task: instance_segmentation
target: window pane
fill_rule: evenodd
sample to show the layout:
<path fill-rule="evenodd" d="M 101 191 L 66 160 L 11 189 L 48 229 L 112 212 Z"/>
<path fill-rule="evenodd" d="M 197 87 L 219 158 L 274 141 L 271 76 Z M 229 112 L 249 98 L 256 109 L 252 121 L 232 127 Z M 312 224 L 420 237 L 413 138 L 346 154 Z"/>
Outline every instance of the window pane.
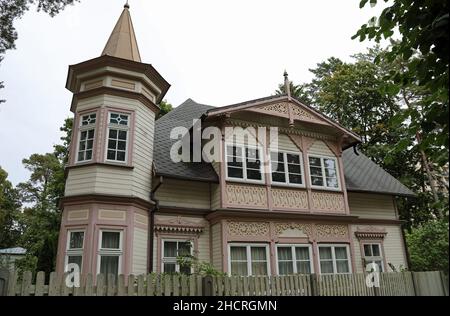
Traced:
<path fill-rule="evenodd" d="M 319 253 L 320 259 L 332 259 L 332 252 L 331 247 L 320 247 L 319 249 Z"/>
<path fill-rule="evenodd" d="M 309 248 L 303 247 L 297 247 L 295 248 L 296 254 L 296 260 L 309 260 Z"/>
<path fill-rule="evenodd" d="M 181 256 L 190 255 L 191 253 L 191 243 L 189 242 L 179 242 L 178 245 L 178 255 Z"/>
<path fill-rule="evenodd" d="M 373 245 L 372 246 L 372 250 L 373 256 L 381 256 L 380 249 L 379 245 L 375 244 Z"/>
<path fill-rule="evenodd" d="M 291 247 L 278 247 L 278 260 L 292 260 L 292 252 Z"/>
<path fill-rule="evenodd" d="M 320 264 L 321 269 L 321 273 L 325 273 L 323 274 L 329 273 L 333 273 L 333 262 L 331 261 L 321 261 Z"/>
<path fill-rule="evenodd" d="M 68 260 L 67 263 L 70 264 L 77 264 L 81 272 L 82 264 L 82 256 L 80 255 L 77 256 L 68 256 Z"/>
<path fill-rule="evenodd" d="M 101 256 L 100 267 L 100 273 L 105 274 L 113 274 L 117 275 L 119 270 L 118 268 L 119 266 L 119 256 Z"/>
<path fill-rule="evenodd" d="M 347 248 L 345 247 L 335 247 L 335 255 L 336 259 L 347 259 Z"/>
<path fill-rule="evenodd" d="M 310 262 L 308 261 L 297 261 L 297 273 L 302 274 L 309 274 L 311 273 Z"/>
<path fill-rule="evenodd" d="M 327 181 L 327 185 L 328 187 L 332 187 L 336 188 L 338 187 L 338 183 L 336 178 L 327 178 L 326 181 Z"/>
<path fill-rule="evenodd" d="M 249 159 L 259 159 L 259 150 L 257 149 L 250 148 L 246 148 L 246 158 Z"/>
<path fill-rule="evenodd" d="M 70 236 L 69 249 L 79 249 L 83 248 L 84 232 L 70 232 Z"/>
<path fill-rule="evenodd" d="M 300 160 L 299 155 L 289 154 L 287 154 L 287 162 L 290 164 L 300 164 Z"/>
<path fill-rule="evenodd" d="M 253 160 L 247 160 L 247 168 L 259 170 L 260 168 L 260 162 L 259 160 L 255 160 L 251 159 Z"/>
<path fill-rule="evenodd" d="M 278 264 L 279 270 L 279 274 L 282 275 L 286 275 L 293 274 L 294 272 L 293 267 L 293 263 L 292 261 L 282 262 L 279 261 Z"/>
<path fill-rule="evenodd" d="M 168 241 L 164 241 L 164 256 L 165 258 L 169 257 L 173 258 L 177 257 L 177 242 Z"/>
<path fill-rule="evenodd" d="M 346 260 L 339 260 L 336 262 L 337 272 L 338 273 L 348 273 L 350 272 L 349 269 L 348 261 Z"/>
<path fill-rule="evenodd" d="M 300 175 L 290 174 L 289 177 L 289 182 L 295 184 L 302 184 L 302 176 Z"/>
<path fill-rule="evenodd" d="M 80 134 L 80 140 L 85 140 L 87 137 L 87 131 L 82 131 Z"/>
<path fill-rule="evenodd" d="M 273 172 L 283 172 L 285 171 L 284 164 L 285 163 L 279 162 L 281 163 L 276 162 L 272 162 L 271 167 Z"/>
<path fill-rule="evenodd" d="M 175 273 L 176 271 L 176 264 L 174 263 L 164 263 L 164 273 Z"/>
<path fill-rule="evenodd" d="M 364 255 L 368 257 L 372 256 L 371 245 L 366 245 L 368 244 L 364 245 Z"/>
<path fill-rule="evenodd" d="M 116 139 L 117 139 L 117 130 L 113 129 L 110 129 L 109 132 L 109 138 Z"/>
<path fill-rule="evenodd" d="M 108 150 L 107 155 L 107 159 L 111 160 L 115 160 L 115 151 L 113 150 Z"/>
<path fill-rule="evenodd" d="M 88 150 L 87 152 L 86 150 L 86 160 L 90 160 L 92 157 L 92 150 Z"/>
<path fill-rule="evenodd" d="M 239 260 L 243 260 L 243 261 L 247 260 L 247 258 L 246 247 L 230 247 L 230 257 L 232 261 Z"/>
<path fill-rule="evenodd" d="M 120 150 L 125 151 L 126 147 L 126 142 L 124 141 L 119 141 L 118 144 L 117 149 Z"/>
<path fill-rule="evenodd" d="M 189 266 L 185 265 L 181 266 L 180 267 L 180 273 L 188 275 L 192 274 L 191 273 L 191 268 Z"/>
<path fill-rule="evenodd" d="M 118 139 L 122 140 L 126 140 L 127 138 L 127 132 L 125 131 L 119 131 L 119 134 Z"/>
<path fill-rule="evenodd" d="M 312 186 L 313 185 L 318 186 L 322 186 L 324 185 L 323 181 L 323 178 L 319 177 L 321 178 L 317 177 L 311 177 Z"/>
<path fill-rule="evenodd" d="M 283 153 L 273 152 L 271 152 L 271 161 L 278 161 L 283 162 L 284 160 L 284 158 Z"/>
<path fill-rule="evenodd" d="M 251 257 L 252 261 L 255 260 L 266 260 L 266 248 L 264 247 L 251 247 Z"/>
<path fill-rule="evenodd" d="M 121 161 L 125 161 L 125 151 L 117 151 L 117 159 L 115 160 Z"/>
<path fill-rule="evenodd" d="M 92 129 L 88 131 L 88 137 L 89 139 L 93 139 L 94 137 L 94 129 Z"/>
<path fill-rule="evenodd" d="M 288 170 L 290 173 L 294 173 L 299 174 L 301 173 L 301 170 L 300 165 L 295 165 L 289 164 L 288 166 Z"/>
<path fill-rule="evenodd" d="M 243 165 L 242 160 L 240 157 L 228 156 L 227 157 L 227 162 L 228 166 L 231 166 L 238 167 L 242 168 Z"/>
<path fill-rule="evenodd" d="M 120 249 L 120 232 L 102 232 L 102 238 L 101 247 L 105 249 Z"/>
<path fill-rule="evenodd" d="M 253 170 L 249 169 L 248 171 L 247 169 L 247 178 L 253 180 L 261 180 L 262 178 L 262 176 L 259 170 Z"/>
<path fill-rule="evenodd" d="M 309 162 L 310 166 L 314 166 L 321 167 L 321 159 L 316 157 L 309 157 Z"/>
<path fill-rule="evenodd" d="M 328 177 L 336 177 L 337 175 L 336 170 L 334 169 L 330 169 L 326 168 L 325 171 L 325 175 Z"/>
<path fill-rule="evenodd" d="M 324 164 L 325 168 L 336 169 L 336 164 L 334 159 L 324 159 Z"/>
<path fill-rule="evenodd" d="M 312 177 L 313 176 L 318 176 L 322 177 L 322 169 L 320 168 L 315 167 L 311 167 L 310 169 Z"/>
<path fill-rule="evenodd" d="M 115 140 L 110 140 L 112 139 L 108 140 L 108 148 L 110 149 L 114 149 L 114 151 L 117 147 L 117 141 Z"/>
<path fill-rule="evenodd" d="M 265 262 L 252 262 L 252 275 L 267 275 L 267 263 Z"/>
<path fill-rule="evenodd" d="M 237 178 L 243 179 L 243 170 L 239 168 L 228 167 L 228 177 Z"/>
<path fill-rule="evenodd" d="M 232 275 L 247 276 L 248 274 L 247 263 L 245 262 L 231 262 L 231 273 Z"/>
<path fill-rule="evenodd" d="M 272 181 L 276 182 L 280 182 L 284 183 L 286 182 L 286 178 L 284 173 L 280 173 L 276 172 L 277 173 L 272 173 Z"/>

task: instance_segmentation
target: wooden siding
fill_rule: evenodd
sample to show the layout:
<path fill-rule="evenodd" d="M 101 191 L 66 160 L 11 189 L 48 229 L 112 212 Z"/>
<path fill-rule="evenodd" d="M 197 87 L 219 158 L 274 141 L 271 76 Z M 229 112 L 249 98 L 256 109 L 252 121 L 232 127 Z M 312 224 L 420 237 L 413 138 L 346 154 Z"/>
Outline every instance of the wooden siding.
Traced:
<path fill-rule="evenodd" d="M 134 230 L 133 246 L 132 273 L 136 275 L 141 274 L 145 274 L 147 271 L 147 241 L 148 237 L 147 234 L 147 230 L 135 227 Z"/>
<path fill-rule="evenodd" d="M 211 205 L 210 198 L 210 187 L 208 183 L 201 182 L 170 179 L 164 179 L 164 182 L 156 193 L 156 198 L 159 199 L 161 206 L 166 206 L 205 209 L 210 209 Z"/>
<path fill-rule="evenodd" d="M 401 227 L 398 225 L 371 225 L 378 229 L 384 229 L 386 233 L 383 243 L 384 252 L 387 264 L 391 263 L 395 266 L 398 271 L 402 267 L 407 268 L 406 254 L 404 248 L 402 235 L 401 231 Z M 357 274 L 363 272 L 362 256 L 360 246 L 360 242 L 355 235 L 355 231 L 361 226 L 368 227 L 368 225 L 352 225 L 352 235 L 354 247 L 354 254 Z M 392 272 L 392 269 L 388 266 L 386 272 Z M 371 242 L 368 239 L 367 242 Z"/>
<path fill-rule="evenodd" d="M 349 192 L 348 197 L 350 212 L 351 215 L 356 215 L 362 218 L 383 219 L 397 219 L 394 203 L 394 200 L 392 196 L 385 195 L 373 194 L 357 193 Z"/>
<path fill-rule="evenodd" d="M 221 194 L 220 185 L 218 184 L 211 184 L 211 209 L 214 210 L 221 208 Z"/>
<path fill-rule="evenodd" d="M 334 157 L 335 155 L 326 144 L 325 142 L 318 140 L 316 140 L 311 146 L 308 151 L 309 154 L 315 154 Z"/>
<path fill-rule="evenodd" d="M 221 236 L 222 234 L 222 230 L 221 223 L 217 223 L 211 226 L 211 262 L 216 269 L 220 271 L 223 271 L 222 266 L 222 240 Z"/>
<path fill-rule="evenodd" d="M 278 150 L 283 151 L 299 152 L 300 150 L 292 141 L 288 135 L 284 134 L 279 134 L 278 141 L 278 146 Z M 272 148 L 273 145 L 275 144 L 271 143 L 271 149 L 272 149 L 276 150 L 277 148 Z"/>

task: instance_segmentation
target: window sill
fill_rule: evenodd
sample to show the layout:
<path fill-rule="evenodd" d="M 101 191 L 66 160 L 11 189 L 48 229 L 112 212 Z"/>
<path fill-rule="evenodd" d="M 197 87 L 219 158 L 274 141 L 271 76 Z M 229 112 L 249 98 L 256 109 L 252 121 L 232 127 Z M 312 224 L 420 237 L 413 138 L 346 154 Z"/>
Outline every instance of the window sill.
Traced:
<path fill-rule="evenodd" d="M 263 181 L 254 181 L 241 179 L 227 178 L 226 177 L 226 182 L 233 183 L 249 184 L 252 185 L 264 185 L 267 184 Z"/>
<path fill-rule="evenodd" d="M 311 186 L 311 190 L 316 191 L 334 192 L 337 193 L 343 193 L 342 189 L 338 188 L 331 188 L 321 187 Z"/>
<path fill-rule="evenodd" d="M 283 183 L 271 182 L 271 187 L 278 187 L 294 189 L 306 189 L 306 186 L 304 185 L 298 185 Z"/>
<path fill-rule="evenodd" d="M 76 169 L 84 167 L 95 166 L 100 166 L 113 167 L 127 169 L 134 169 L 134 166 L 129 165 L 125 164 L 121 164 L 109 162 L 102 162 L 104 163 L 96 162 L 88 162 L 84 163 L 78 163 L 70 165 L 66 167 L 66 170 Z"/>

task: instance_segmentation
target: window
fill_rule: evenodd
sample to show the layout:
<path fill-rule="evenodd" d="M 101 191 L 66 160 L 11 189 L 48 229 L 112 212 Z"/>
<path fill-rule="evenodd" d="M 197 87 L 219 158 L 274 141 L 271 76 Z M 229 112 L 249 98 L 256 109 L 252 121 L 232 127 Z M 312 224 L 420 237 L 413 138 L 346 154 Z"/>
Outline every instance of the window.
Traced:
<path fill-rule="evenodd" d="M 98 263 L 98 273 L 105 274 L 113 274 L 117 275 L 121 273 L 122 246 L 122 237 L 123 233 L 122 231 L 106 230 L 100 230 L 99 242 Z"/>
<path fill-rule="evenodd" d="M 236 145 L 226 145 L 227 178 L 232 179 L 240 179 L 252 182 L 264 182 L 262 175 L 261 168 L 262 167 L 261 160 L 261 149 L 244 146 Z"/>
<path fill-rule="evenodd" d="M 77 264 L 81 272 L 83 258 L 84 238 L 84 231 L 79 231 L 71 230 L 73 231 L 68 231 L 66 251 L 66 256 L 65 263 L 66 267 L 65 270 L 68 270 L 67 267 L 68 264 Z"/>
<path fill-rule="evenodd" d="M 309 165 L 310 169 L 311 183 L 312 187 L 322 187 L 334 189 L 339 189 L 339 184 L 337 170 L 337 161 L 335 158 L 321 157 L 313 156 L 309 156 Z"/>
<path fill-rule="evenodd" d="M 116 113 L 109 113 L 108 128 L 107 150 L 106 157 L 107 161 L 126 162 L 127 158 L 127 146 L 129 130 L 130 115 L 126 114 Z"/>
<path fill-rule="evenodd" d="M 184 266 L 180 266 L 177 262 L 177 256 L 192 255 L 192 245 L 190 241 L 162 240 L 162 246 L 163 252 L 161 267 L 162 272 L 167 273 L 175 273 L 190 274 L 191 272 L 190 267 Z"/>
<path fill-rule="evenodd" d="M 272 151 L 270 155 L 271 157 L 271 178 L 273 183 L 289 184 L 303 186 L 302 167 L 302 159 L 300 154 L 296 153 L 280 152 L 276 152 Z"/>
<path fill-rule="evenodd" d="M 378 272 L 384 272 L 383 256 L 382 253 L 381 248 L 381 244 L 379 243 L 368 243 L 363 245 L 365 267 L 365 268 L 370 264 L 375 263 L 378 267 Z"/>
<path fill-rule="evenodd" d="M 278 245 L 277 249 L 278 275 L 303 274 L 310 274 L 313 272 L 311 247 L 308 245 L 304 246 L 292 245 Z"/>
<path fill-rule="evenodd" d="M 93 157 L 93 147 L 95 135 L 96 113 L 90 113 L 92 114 L 82 115 L 81 117 L 79 129 L 79 138 L 77 154 L 77 162 L 90 161 Z"/>
<path fill-rule="evenodd" d="M 269 267 L 268 258 L 269 258 L 267 245 L 242 245 L 234 244 L 229 246 L 229 270 L 231 275 L 247 276 L 254 275 L 269 275 Z"/>
<path fill-rule="evenodd" d="M 319 247 L 320 273 L 323 274 L 341 274 L 350 273 L 349 251 L 347 245 L 324 245 Z"/>

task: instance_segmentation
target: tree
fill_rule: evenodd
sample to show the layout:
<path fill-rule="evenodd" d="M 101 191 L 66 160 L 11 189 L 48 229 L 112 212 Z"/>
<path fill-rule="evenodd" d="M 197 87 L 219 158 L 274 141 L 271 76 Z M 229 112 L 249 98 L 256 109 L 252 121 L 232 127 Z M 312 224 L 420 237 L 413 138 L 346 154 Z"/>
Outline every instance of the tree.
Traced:
<path fill-rule="evenodd" d="M 0 0 L 0 64 L 3 59 L 3 54 L 8 50 L 15 48 L 15 42 L 18 37 L 18 35 L 14 25 L 15 20 L 20 19 L 32 5 L 37 5 L 37 11 L 43 11 L 53 17 L 66 7 L 66 5 L 70 5 L 79 0 Z M 0 85 L 0 89 L 3 88 L 3 83 L 1 80 Z M 5 100 L 0 100 L 1 104 Z"/>
<path fill-rule="evenodd" d="M 18 216 L 19 218 L 21 204 L 19 199 L 19 195 L 17 191 L 7 179 L 8 174 L 0 166 L 0 248 L 7 248 L 17 246 L 17 243 L 20 236 L 20 229 L 18 225 Z"/>
<path fill-rule="evenodd" d="M 172 105 L 165 100 L 161 101 L 161 102 L 159 106 L 160 108 L 160 113 L 158 115 L 156 119 L 158 119 L 160 118 L 169 112 L 173 109 Z"/>
<path fill-rule="evenodd" d="M 301 102 L 305 104 L 310 104 L 311 102 L 309 95 L 308 88 L 308 86 L 304 84 L 296 85 L 291 81 L 289 81 L 290 90 L 291 96 L 295 97 L 297 99 Z M 280 84 L 279 85 L 279 89 L 274 92 L 278 95 L 286 94 L 287 92 L 285 88 L 285 84 L 284 83 Z"/>
<path fill-rule="evenodd" d="M 406 234 L 406 238 L 411 260 L 411 270 L 416 271 L 445 271 L 448 275 L 449 269 L 449 230 L 448 221 L 440 220 L 432 220 L 412 230 L 411 233 Z"/>
<path fill-rule="evenodd" d="M 27 159 L 23 159 L 23 164 L 31 173 L 29 181 L 17 185 L 20 192 L 22 201 L 30 206 L 25 208 L 20 220 L 24 230 L 21 240 L 22 246 L 27 249 L 27 257 L 19 263 L 20 268 L 49 272 L 53 271 L 56 259 L 59 229 L 60 225 L 61 213 L 58 206 L 59 200 L 64 194 L 65 181 L 64 170 L 68 157 L 68 149 L 72 131 L 73 119 L 66 119 L 64 125 L 61 129 L 64 133 L 61 138 L 63 145 L 54 145 L 54 152 L 45 154 L 33 154 Z"/>

